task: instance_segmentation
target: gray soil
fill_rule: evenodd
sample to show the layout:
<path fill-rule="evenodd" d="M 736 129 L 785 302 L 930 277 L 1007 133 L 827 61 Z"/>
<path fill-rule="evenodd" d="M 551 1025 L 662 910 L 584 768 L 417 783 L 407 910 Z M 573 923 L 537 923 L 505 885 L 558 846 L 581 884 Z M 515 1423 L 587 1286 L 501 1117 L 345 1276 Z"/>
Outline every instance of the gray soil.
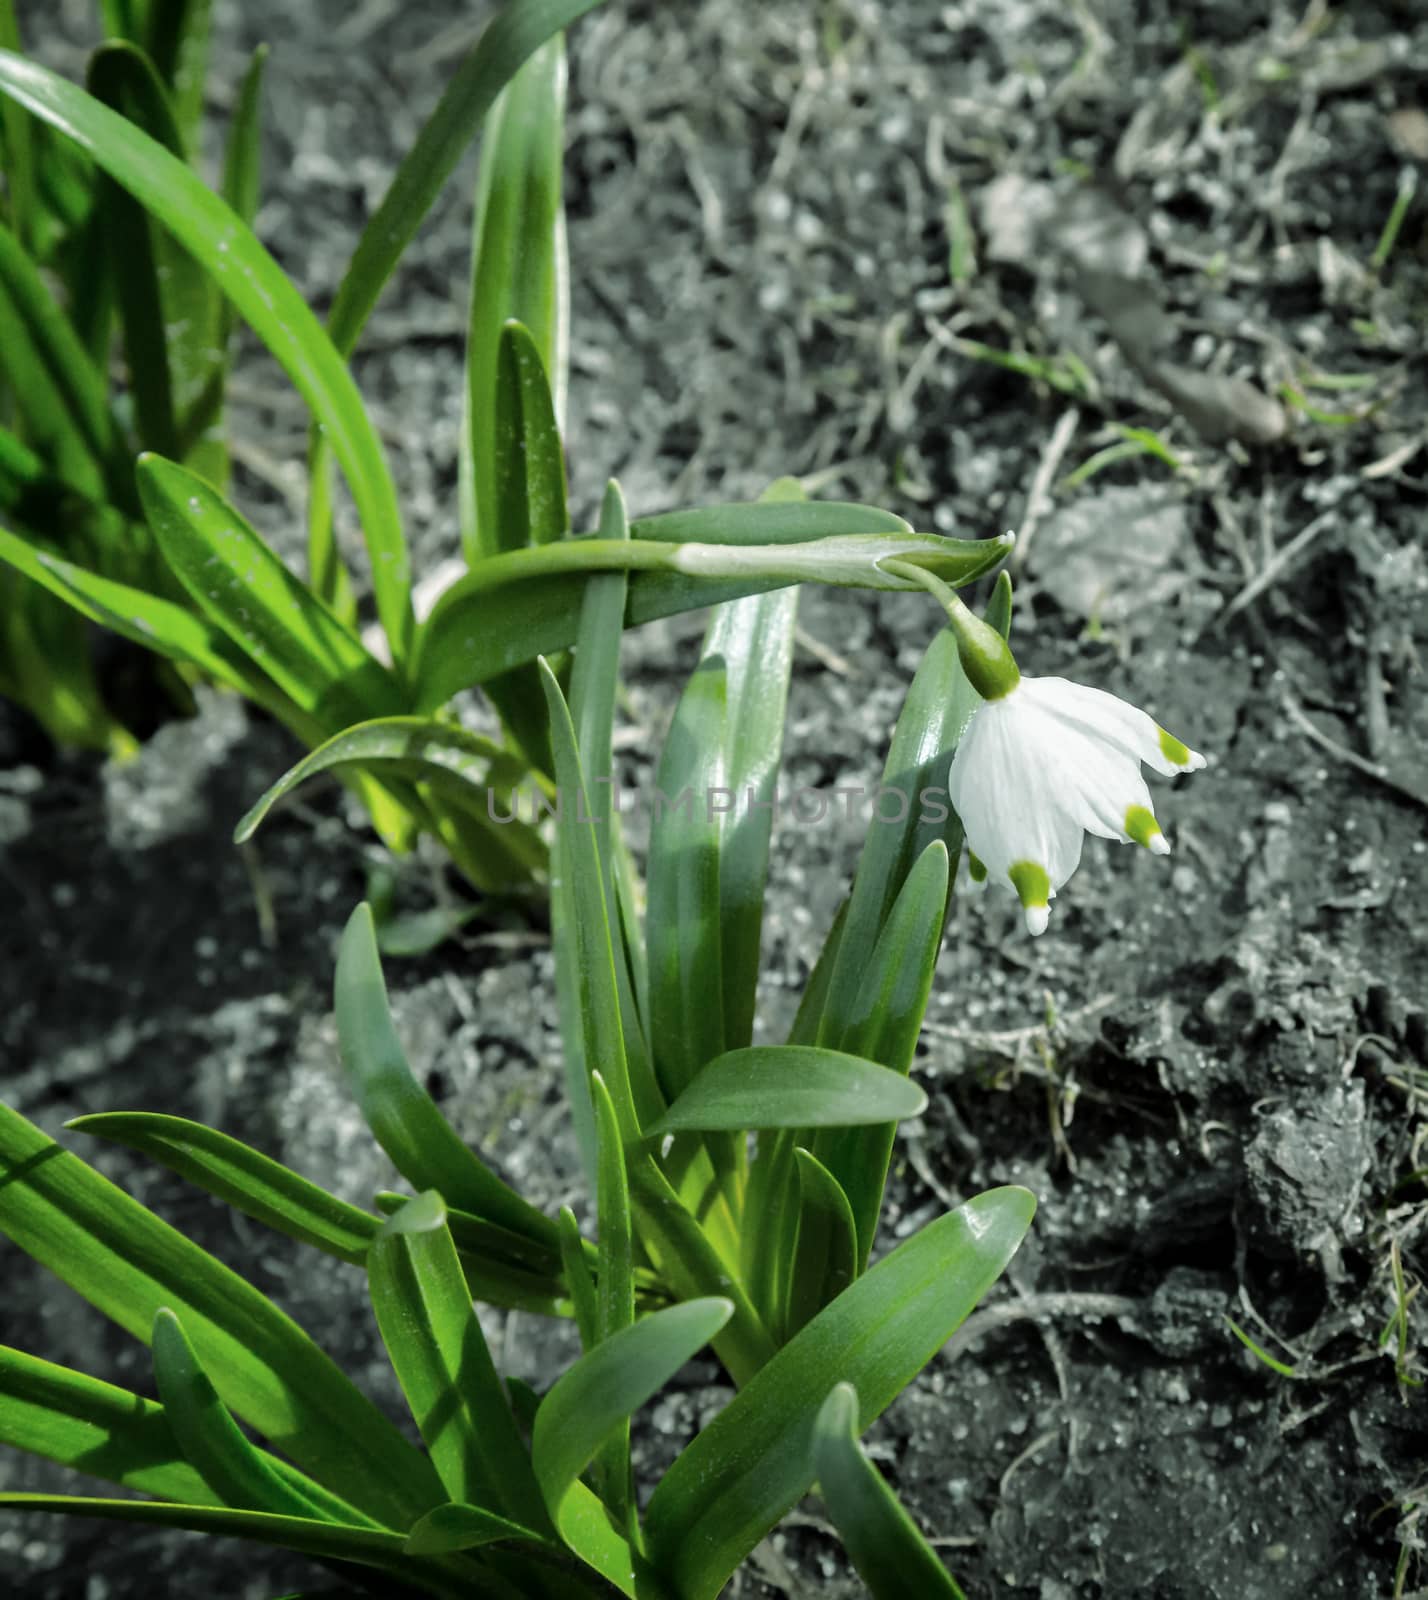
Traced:
<path fill-rule="evenodd" d="M 1003 896 L 958 906 L 916 1068 L 932 1103 L 900 1140 L 884 1242 L 992 1183 L 1023 1182 L 1040 1197 L 1036 1225 L 1006 1281 L 870 1437 L 875 1456 L 974 1600 L 1284 1600 L 1411 1595 L 1428 1581 L 1418 1520 L 1427 1489 L 1415 1290 L 1424 1275 L 1428 760 L 1423 682 L 1428 242 L 1420 196 L 1380 271 L 1370 265 L 1402 177 L 1428 162 L 1428 24 L 1420 4 L 1258 5 L 836 0 L 671 7 L 613 2 L 573 31 L 567 182 L 574 297 L 569 452 L 577 525 L 587 525 L 611 473 L 637 512 L 753 495 L 780 473 L 968 537 L 1019 529 L 1016 648 L 1027 671 L 1071 676 L 1130 697 L 1211 758 L 1208 772 L 1155 793 L 1176 852 L 1170 862 L 1094 843 L 1035 945 Z M 52 1131 L 78 1112 L 156 1108 L 214 1122 L 358 1202 L 392 1180 L 343 1091 L 327 1005 L 336 934 L 372 871 L 396 870 L 398 904 L 415 911 L 458 893 L 434 858 L 390 864 L 336 790 L 313 790 L 239 854 L 231 824 L 295 753 L 285 734 L 215 695 L 192 721 L 165 724 L 123 770 L 54 750 L 0 706 L 5 1096 Z M 327 304 L 361 225 L 485 11 L 453 1 L 287 4 L 220 4 L 211 106 L 220 125 L 251 46 L 272 44 L 262 235 L 319 308 Z M 388 970 L 411 1058 L 462 1132 L 540 1205 L 584 1204 L 560 1086 L 549 951 L 537 917 L 496 906 L 456 943 Z M 455 550 L 455 458 L 471 162 L 444 196 L 370 325 L 357 365 L 404 487 L 419 572 Z M 813 591 L 803 596 L 784 779 L 789 786 L 875 785 L 890 725 L 937 616 L 917 599 Z M 0 1519 L 0 1572 L 33 1600 L 114 1600 L 197 1591 L 256 1600 L 314 1582 L 313 1568 L 245 1546 L 10 1515 Z M 271 1236 L 153 1169 L 74 1134 L 73 1146 L 274 1296 L 396 1416 L 401 1410 L 356 1273 Z M 836 810 L 823 827 L 779 826 L 765 948 L 764 1034 L 779 1038 L 853 866 L 863 826 Z M 232 409 L 239 503 L 288 551 L 298 552 L 304 412 L 270 361 L 248 349 Z M 3 1338 L 147 1392 L 147 1354 L 7 1249 Z M 698 618 L 629 637 L 625 780 L 639 783 L 698 646 Z M 839 1596 L 861 1592 L 812 1500 L 757 1553 L 734 1593 Z M 639 1451 L 653 1473 L 725 1395 L 716 1367 L 699 1363 L 645 1417 Z M 492 1317 L 508 1370 L 548 1383 L 574 1348 L 563 1326 Z M 21 24 L 45 57 L 78 73 L 90 7 L 28 3 Z M 1066 482 L 1123 427 L 1154 429 L 1179 466 L 1142 452 Z M 11 1455 L 0 1466 L 9 1488 L 61 1487 L 59 1473 Z M 977 345 L 1028 357 L 1030 373 L 978 360 Z M 1366 374 L 1363 387 L 1312 388 L 1321 375 Z M 1230 1318 L 1291 1375 L 1248 1352 Z"/>

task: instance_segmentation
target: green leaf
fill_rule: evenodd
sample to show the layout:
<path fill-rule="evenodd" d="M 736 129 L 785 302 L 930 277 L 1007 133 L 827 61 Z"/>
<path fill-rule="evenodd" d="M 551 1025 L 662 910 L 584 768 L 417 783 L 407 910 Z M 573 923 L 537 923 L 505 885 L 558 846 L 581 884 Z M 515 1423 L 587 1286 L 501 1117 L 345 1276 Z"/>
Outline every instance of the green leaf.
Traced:
<path fill-rule="evenodd" d="M 170 1499 L 195 1502 L 216 1500 L 202 1476 L 185 1460 L 161 1406 L 130 1391 L 0 1345 L 0 1442 L 141 1492 Z"/>
<path fill-rule="evenodd" d="M 27 438 L 65 484 L 93 500 L 114 496 L 127 507 L 133 504 L 132 490 L 124 494 L 123 441 L 108 407 L 102 372 L 97 370 L 32 262 L 8 228 L 0 223 L 0 317 L 5 329 L 5 374 L 26 425 Z M 17 59 L 0 50 L 0 72 L 6 60 Z"/>
<path fill-rule="evenodd" d="M 788 1278 L 787 1302 L 782 1322 L 783 1338 L 792 1337 L 852 1282 L 858 1270 L 858 1243 L 853 1214 L 847 1197 L 835 1177 L 804 1148 L 795 1148 L 799 1193 L 799 1222 Z"/>
<path fill-rule="evenodd" d="M 174 332 L 180 319 L 165 306 L 159 253 L 145 209 L 111 178 L 101 178 L 98 196 L 102 224 L 111 250 L 111 269 L 122 328 L 139 447 L 178 457 L 181 451 L 170 353 L 177 356 L 183 334 Z M 88 92 L 166 148 L 176 159 L 185 159 L 182 142 L 164 86 L 148 57 L 130 42 L 115 39 L 100 46 L 90 58 L 87 79 Z M 190 258 L 171 248 L 164 266 L 191 275 L 196 271 Z M 200 314 L 198 332 L 206 319 Z"/>
<path fill-rule="evenodd" d="M 135 1337 L 148 1341 L 155 1313 L 164 1305 L 179 1313 L 224 1402 L 314 1476 L 370 1515 L 405 1526 L 441 1498 L 440 1484 L 429 1465 L 295 1324 L 248 1284 L 7 1107 L 0 1106 L 0 1231 Z"/>
<path fill-rule="evenodd" d="M 631 1206 L 623 1146 L 615 1110 L 601 1075 L 596 1071 L 591 1080 L 598 1130 L 598 1341 L 603 1342 L 617 1336 L 635 1323 L 635 1295 Z M 596 1482 L 601 1500 L 609 1509 L 616 1525 L 633 1535 L 634 1500 L 631 1476 L 629 1419 L 615 1427 L 596 1453 Z"/>
<path fill-rule="evenodd" d="M 333 342 L 344 355 L 350 353 L 389 276 L 447 178 L 482 125 L 498 94 L 542 44 L 599 4 L 601 0 L 527 0 L 498 14 L 452 77 L 438 105 L 399 168 L 378 209 L 369 220 L 334 301 L 328 324 Z"/>
<path fill-rule="evenodd" d="M 459 1502 L 452 1502 L 432 1509 L 415 1524 L 407 1535 L 404 1550 L 407 1555 L 439 1555 L 478 1547 L 499 1541 L 515 1539 L 545 1543 L 548 1536 L 522 1526 L 481 1507 Z"/>
<path fill-rule="evenodd" d="M 267 44 L 260 44 L 254 51 L 242 81 L 229 127 L 225 149 L 222 188 L 223 197 L 235 213 L 250 227 L 257 211 L 261 184 L 261 101 L 263 77 L 269 52 Z"/>
<path fill-rule="evenodd" d="M 400 709 L 401 691 L 390 673 L 284 564 L 238 513 L 195 473 L 152 454 L 140 457 L 137 479 L 147 518 L 168 563 L 200 609 L 295 702 L 330 730 Z"/>
<path fill-rule="evenodd" d="M 638 519 L 631 524 L 631 537 L 643 541 L 753 546 L 805 542 L 824 537 L 870 534 L 911 534 L 911 525 L 895 514 L 876 507 L 850 502 L 761 498 L 757 501 L 686 509 Z"/>
<path fill-rule="evenodd" d="M 940 840 L 954 860 L 961 848 L 961 829 L 947 799 L 947 778 L 957 742 L 979 700 L 962 671 L 953 635 L 944 627 L 931 642 L 906 697 L 892 737 L 878 801 L 882 821 L 870 828 L 859 860 L 821 1020 L 817 1042 L 835 1048 L 846 1048 L 858 1006 L 863 977 L 874 960 L 877 942 L 892 907 L 916 861 L 933 841 Z M 891 816 L 885 798 L 895 793 L 900 797 L 897 814 Z"/>
<path fill-rule="evenodd" d="M 865 1454 L 858 1440 L 859 1401 L 853 1386 L 841 1382 L 833 1388 L 817 1415 L 814 1430 L 812 1468 L 830 1517 L 873 1600 L 902 1600 L 910 1594 L 930 1600 L 965 1600 L 965 1596 Z"/>
<path fill-rule="evenodd" d="M 714 796 L 723 788 L 727 682 L 721 658 L 706 658 L 691 676 L 677 708 L 659 760 L 649 846 L 646 942 L 650 960 L 650 1030 L 657 1074 L 666 1097 L 673 1102 L 703 1067 L 724 1051 L 723 1008 L 717 1001 L 722 991 L 722 939 L 720 921 L 720 817 Z"/>
<path fill-rule="evenodd" d="M 725 1326 L 734 1310 L 730 1301 L 714 1297 L 686 1302 L 655 1314 L 623 1330 L 581 1357 L 545 1396 L 537 1413 L 532 1444 L 532 1462 L 550 1515 L 559 1527 L 565 1498 L 604 1441 Z"/>
<path fill-rule="evenodd" d="M 909 1072 L 927 1006 L 946 913 L 950 871 L 946 847 L 938 840 L 927 847 L 908 876 L 882 930 L 848 1018 L 847 1049 L 900 1075 Z M 877 1226 L 895 1130 L 888 1126 L 857 1130 L 849 1128 L 820 1132 L 811 1147 L 847 1193 L 857 1225 L 859 1270 L 867 1263 Z"/>
<path fill-rule="evenodd" d="M 247 1215 L 284 1234 L 352 1264 L 363 1265 L 369 1245 L 381 1225 L 378 1219 L 343 1201 L 269 1157 L 219 1131 L 182 1118 L 156 1113 L 97 1113 L 70 1120 L 65 1126 L 138 1151 Z"/>
<path fill-rule="evenodd" d="M 451 722 L 431 718 L 398 716 L 361 721 L 326 740 L 276 780 L 239 822 L 233 835 L 240 844 L 252 836 L 278 801 L 309 778 L 326 771 L 357 769 L 381 778 L 395 778 L 423 784 L 430 795 L 461 812 L 472 824 L 482 853 L 474 868 L 490 887 L 505 886 L 528 879 L 531 872 L 546 865 L 546 848 L 538 832 L 501 798 L 528 773 L 524 762 L 492 741 Z"/>
<path fill-rule="evenodd" d="M 547 369 L 550 358 L 522 322 L 508 320 L 500 331 L 494 402 L 493 470 L 495 474 L 494 519 L 495 536 L 500 548 L 546 544 L 569 534 L 564 455 Z"/>
<path fill-rule="evenodd" d="M 378 611 L 399 666 L 409 654 L 412 630 L 409 563 L 394 488 L 381 443 L 343 360 L 294 286 L 239 217 L 184 164 L 121 117 L 57 75 L 12 53 L 0 51 L 0 91 L 64 134 L 163 223 L 238 309 L 300 390 L 329 439 L 349 483 L 370 553 Z"/>
<path fill-rule="evenodd" d="M 176 660 L 195 664 L 214 680 L 234 687 L 306 739 L 318 733 L 317 724 L 263 675 L 253 670 L 223 632 L 172 602 L 112 580 L 33 547 L 26 541 L 0 526 L 0 559 L 70 604 L 83 615 L 142 646 Z"/>
<path fill-rule="evenodd" d="M 515 473 L 525 432 L 520 426 L 522 354 L 535 364 L 526 377 L 538 405 L 538 387 L 564 388 L 565 271 L 561 199 L 566 68 L 563 40 L 558 34 L 542 45 L 511 79 L 488 115 L 483 131 L 474 224 L 461 479 L 462 535 L 468 562 L 536 540 L 525 472 Z M 529 331 L 522 351 L 506 339 L 512 320 Z M 560 406 L 547 404 L 552 430 Z M 511 494 L 518 476 L 522 481 L 519 495 Z M 560 469 L 560 512 L 565 500 Z"/>
<path fill-rule="evenodd" d="M 570 713 L 553 673 L 543 659 L 538 663 L 548 707 L 557 791 L 562 797 L 562 812 L 557 826 L 559 861 L 566 883 L 559 922 L 570 938 L 568 966 L 572 978 L 570 1007 L 582 1030 L 583 1059 L 589 1068 L 599 1065 L 613 1101 L 624 1141 L 638 1138 L 639 1126 L 631 1095 L 599 842 Z"/>
<path fill-rule="evenodd" d="M 813 1480 L 811 1445 L 817 1414 L 834 1383 L 848 1380 L 859 1393 L 861 1426 L 879 1416 L 948 1338 L 1006 1266 L 1030 1223 L 1035 1201 L 1025 1189 L 1004 1188 L 986 1192 L 919 1231 L 847 1288 L 749 1381 L 722 1412 L 684 1450 L 655 1489 L 644 1520 L 649 1560 L 684 1600 L 713 1600 L 750 1550 L 807 1491 Z"/>
<path fill-rule="evenodd" d="M 174 98 L 177 117 L 186 143 L 193 143 L 201 120 L 210 31 L 212 0 L 150 0 L 146 47 Z"/>
<path fill-rule="evenodd" d="M 723 658 L 727 674 L 726 779 L 732 810 L 725 822 L 720 857 L 720 911 L 725 1044 L 734 1049 L 752 1042 L 770 839 L 793 649 L 798 590 L 788 589 L 729 603 L 717 609 L 710 621 L 702 653 Z"/>
<path fill-rule="evenodd" d="M 128 1499 L 110 1499 L 27 1493 L 0 1493 L 0 1510 L 41 1511 L 184 1529 L 218 1536 L 239 1538 L 294 1551 L 322 1560 L 351 1562 L 385 1568 L 403 1553 L 403 1535 L 378 1528 L 348 1527 L 330 1521 L 219 1507 Z"/>
<path fill-rule="evenodd" d="M 589 1350 L 599 1343 L 599 1307 L 594 1280 L 584 1253 L 585 1242 L 582 1237 L 577 1220 L 568 1206 L 563 1206 L 559 1213 L 562 1265 L 571 1300 L 582 1349 Z"/>
<path fill-rule="evenodd" d="M 0 107 L 0 147 L 3 151 L 7 185 L 8 218 L 15 237 L 27 251 L 33 250 L 40 220 L 38 210 L 34 130 L 30 120 L 6 100 Z M 18 53 L 23 50 L 16 19 L 13 0 L 0 0 L 0 48 Z"/>
<path fill-rule="evenodd" d="M 351 1507 L 343 1507 L 346 1514 L 333 1519 L 330 1495 L 318 1505 L 275 1471 L 263 1454 L 248 1441 L 221 1400 L 174 1312 L 161 1307 L 154 1319 L 152 1345 L 155 1380 L 168 1424 L 186 1459 L 197 1469 L 221 1505 L 300 1517 L 319 1517 L 362 1525 L 370 1520 Z"/>
<path fill-rule="evenodd" d="M 864 1058 L 818 1046 L 752 1046 L 720 1055 L 699 1071 L 657 1124 L 645 1131 L 653 1140 L 678 1131 L 834 1127 L 891 1122 L 920 1115 L 926 1106 L 926 1095 L 902 1073 L 895 1072 Z"/>
<path fill-rule="evenodd" d="M 345 927 L 339 952 L 335 989 L 335 1009 L 342 1060 L 368 1126 L 403 1176 L 418 1189 L 436 1189 L 449 1202 L 532 1240 L 558 1248 L 557 1226 L 502 1182 L 463 1143 L 413 1076 L 393 1027 L 368 904 L 357 906 Z"/>
<path fill-rule="evenodd" d="M 367 1256 L 371 1296 L 382 1337 L 415 1420 L 450 1499 L 485 1507 L 525 1525 L 543 1526 L 543 1505 L 524 1447 L 472 1305 L 440 1195 L 428 1190 L 388 1218 Z"/>

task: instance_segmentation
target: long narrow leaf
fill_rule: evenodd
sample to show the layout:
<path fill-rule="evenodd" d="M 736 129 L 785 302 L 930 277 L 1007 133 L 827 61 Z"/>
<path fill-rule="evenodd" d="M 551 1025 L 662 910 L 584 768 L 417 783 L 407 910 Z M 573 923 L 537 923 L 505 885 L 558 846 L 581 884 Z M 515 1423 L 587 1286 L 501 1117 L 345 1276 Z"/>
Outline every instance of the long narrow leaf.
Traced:
<path fill-rule="evenodd" d="M 404 1525 L 443 1496 L 432 1468 L 292 1321 L 248 1284 L 10 1109 L 0 1105 L 0 1230 L 135 1337 L 147 1341 L 157 1309 L 167 1305 L 181 1315 L 224 1400 L 298 1463 L 369 1514 Z"/>
<path fill-rule="evenodd" d="M 834 1383 L 848 1380 L 858 1391 L 862 1426 L 876 1418 L 924 1366 L 1004 1269 L 1030 1224 L 1035 1201 L 1025 1189 L 1004 1188 L 986 1192 L 918 1232 L 849 1287 L 764 1367 L 680 1455 L 655 1489 L 645 1517 L 646 1544 L 653 1565 L 685 1600 L 713 1600 L 745 1556 L 814 1481 L 810 1446 L 818 1412 Z"/>
<path fill-rule="evenodd" d="M 348 1263 L 362 1264 L 381 1220 L 343 1201 L 274 1160 L 219 1131 L 182 1118 L 156 1113 L 100 1113 L 73 1119 L 65 1126 L 139 1151 L 252 1218 Z"/>
<path fill-rule="evenodd" d="M 789 1275 L 786 1307 L 782 1321 L 783 1338 L 791 1338 L 852 1282 L 858 1268 L 858 1242 L 852 1209 L 838 1180 L 805 1149 L 795 1148 L 799 1193 L 799 1223 Z"/>
<path fill-rule="evenodd" d="M 69 138 L 167 227 L 234 304 L 291 377 L 324 428 L 350 485 L 371 557 L 378 610 L 399 665 L 409 653 L 412 629 L 409 564 L 394 488 L 382 446 L 344 362 L 294 286 L 239 217 L 182 162 L 115 113 L 57 75 L 10 52 L 0 51 L 0 90 Z"/>
<path fill-rule="evenodd" d="M 412 1074 L 392 1023 L 370 907 L 364 903 L 356 907 L 345 928 L 339 952 L 335 988 L 335 1009 L 342 1060 L 368 1126 L 404 1177 L 417 1188 L 436 1190 L 451 1203 L 543 1244 L 558 1245 L 556 1225 L 497 1178 L 460 1139 Z"/>
<path fill-rule="evenodd" d="M 815 1423 L 812 1466 L 830 1516 L 873 1600 L 903 1600 L 911 1594 L 926 1600 L 965 1600 L 965 1596 L 861 1448 L 858 1439 L 859 1400 L 853 1386 L 842 1382 L 834 1388 L 820 1410 Z"/>
<path fill-rule="evenodd" d="M 451 1500 L 484 1506 L 523 1525 L 543 1527 L 543 1505 L 529 1462 L 471 1302 L 439 1194 L 427 1190 L 388 1219 L 368 1255 L 368 1271 L 372 1300 L 382 1337 L 414 1417 Z"/>

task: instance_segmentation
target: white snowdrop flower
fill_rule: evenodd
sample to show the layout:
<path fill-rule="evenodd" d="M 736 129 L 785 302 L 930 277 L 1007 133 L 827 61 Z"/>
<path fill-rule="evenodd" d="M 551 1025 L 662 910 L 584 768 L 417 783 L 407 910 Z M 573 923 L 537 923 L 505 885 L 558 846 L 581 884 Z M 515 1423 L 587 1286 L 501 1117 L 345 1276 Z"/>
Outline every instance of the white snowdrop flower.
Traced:
<path fill-rule="evenodd" d="M 1084 833 L 1140 844 L 1159 856 L 1170 853 L 1140 767 L 1143 763 L 1166 776 L 1202 768 L 1206 762 L 1139 709 L 1106 692 L 1058 678 L 1022 676 L 1011 667 L 1009 685 L 987 684 L 1000 691 L 980 704 L 962 734 L 947 780 L 951 802 L 963 825 L 975 875 L 980 867 L 989 879 L 1014 889 L 1021 901 L 1029 931 L 1039 935 L 1048 925 L 1050 900 L 1077 869 Z"/>

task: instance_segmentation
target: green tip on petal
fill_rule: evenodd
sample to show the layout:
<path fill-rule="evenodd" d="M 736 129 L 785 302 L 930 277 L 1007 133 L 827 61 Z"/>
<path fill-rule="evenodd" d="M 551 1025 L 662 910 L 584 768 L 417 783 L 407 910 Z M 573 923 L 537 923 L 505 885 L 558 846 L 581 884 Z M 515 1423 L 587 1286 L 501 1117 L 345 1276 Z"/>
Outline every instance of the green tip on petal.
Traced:
<path fill-rule="evenodd" d="M 1040 864 L 1029 861 L 1019 861 L 1009 866 L 1008 875 L 1022 905 L 1028 930 L 1033 935 L 1038 935 L 1045 931 L 1049 921 L 1049 900 L 1052 892 L 1048 871 Z"/>
<path fill-rule="evenodd" d="M 1159 743 L 1161 751 L 1166 759 L 1178 767 L 1196 769 L 1204 765 L 1204 760 L 1166 730 L 1159 728 Z"/>
<path fill-rule="evenodd" d="M 969 850 L 968 855 L 968 869 L 970 878 L 977 883 L 984 883 L 987 877 L 987 869 L 985 865 L 974 853 Z"/>
<path fill-rule="evenodd" d="M 1128 807 L 1125 814 L 1124 831 L 1130 840 L 1148 849 L 1155 855 L 1169 855 L 1170 847 L 1154 814 L 1148 807 L 1136 804 Z"/>

